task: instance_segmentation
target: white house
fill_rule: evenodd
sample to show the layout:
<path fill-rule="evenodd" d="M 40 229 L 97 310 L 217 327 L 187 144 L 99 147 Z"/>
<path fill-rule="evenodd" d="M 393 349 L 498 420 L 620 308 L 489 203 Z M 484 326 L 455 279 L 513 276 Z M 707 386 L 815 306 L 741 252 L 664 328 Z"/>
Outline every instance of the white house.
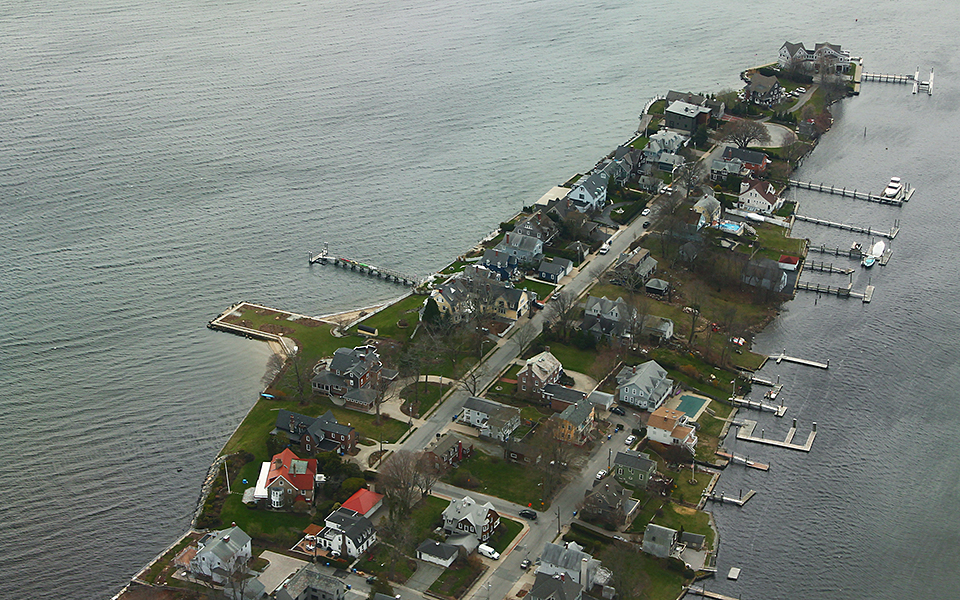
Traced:
<path fill-rule="evenodd" d="M 783 205 L 783 199 L 777 195 L 776 191 L 773 185 L 766 181 L 747 178 L 742 181 L 740 191 L 738 202 L 738 207 L 743 210 L 769 215 L 778 210 Z"/>
<path fill-rule="evenodd" d="M 634 366 L 624 366 L 616 377 L 618 386 L 616 395 L 619 403 L 631 405 L 644 410 L 652 411 L 660 407 L 673 388 L 673 380 L 667 378 L 667 372 L 653 360 Z"/>
<path fill-rule="evenodd" d="M 325 518 L 325 527 L 317 536 L 316 543 L 318 547 L 341 556 L 357 557 L 375 543 L 377 539 L 376 532 L 372 524 L 367 518 L 352 510 L 340 507 Z"/>
<path fill-rule="evenodd" d="M 486 542 L 500 524 L 500 519 L 499 515 L 490 502 L 479 504 L 468 495 L 460 499 L 451 499 L 449 506 L 442 512 L 444 530 L 451 535 L 469 535 L 476 538 L 480 542 Z"/>
<path fill-rule="evenodd" d="M 459 547 L 455 545 L 443 543 L 428 539 L 423 542 L 417 549 L 417 558 L 420 560 L 437 564 L 446 568 L 450 566 L 457 558 L 459 551 Z"/>
<path fill-rule="evenodd" d="M 693 427 L 689 422 L 685 413 L 661 406 L 650 415 L 647 426 L 647 436 L 650 440 L 667 445 L 682 446 L 694 453 L 698 439 Z"/>
<path fill-rule="evenodd" d="M 571 200 L 578 211 L 583 212 L 588 212 L 603 207 L 606 201 L 609 176 L 605 171 L 599 171 L 591 175 L 582 178 L 576 183 L 567 196 Z"/>
<path fill-rule="evenodd" d="M 225 583 L 237 569 L 245 568 L 251 557 L 251 538 L 236 525 L 225 530 L 210 532 L 199 541 L 197 552 L 190 562 L 190 571 L 196 575 L 208 576 L 216 583 Z"/>
<path fill-rule="evenodd" d="M 461 421 L 478 428 L 480 435 L 494 438 L 500 441 L 505 441 L 520 426 L 520 410 L 515 407 L 509 406 L 480 397 L 469 397 L 464 405 Z"/>
<path fill-rule="evenodd" d="M 583 548 L 574 542 L 568 542 L 564 545 L 547 543 L 544 547 L 537 570 L 538 574 L 568 578 L 578 583 L 586 589 L 591 589 L 596 582 L 601 563 L 583 550 Z"/>

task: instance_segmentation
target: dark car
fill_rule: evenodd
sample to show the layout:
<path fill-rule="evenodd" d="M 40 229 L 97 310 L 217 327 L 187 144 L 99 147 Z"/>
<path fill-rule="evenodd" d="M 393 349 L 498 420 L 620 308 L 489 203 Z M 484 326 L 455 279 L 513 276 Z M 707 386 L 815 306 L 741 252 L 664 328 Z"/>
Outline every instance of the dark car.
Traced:
<path fill-rule="evenodd" d="M 616 414 L 621 416 L 625 416 L 626 414 L 625 410 L 617 405 L 609 410 L 612 414 Z"/>
<path fill-rule="evenodd" d="M 538 516 L 536 512 L 530 509 L 522 509 L 518 512 L 520 516 L 531 520 L 536 520 Z"/>
<path fill-rule="evenodd" d="M 366 578 L 366 583 L 371 585 L 376 583 L 377 581 L 377 576 L 370 576 Z"/>
<path fill-rule="evenodd" d="M 648 228 L 650 225 L 651 224 L 650 221 L 644 221 L 642 225 L 643 228 Z"/>
<path fill-rule="evenodd" d="M 615 431 L 618 432 L 622 431 L 624 428 L 623 424 L 619 423 L 618 423 L 615 428 Z"/>

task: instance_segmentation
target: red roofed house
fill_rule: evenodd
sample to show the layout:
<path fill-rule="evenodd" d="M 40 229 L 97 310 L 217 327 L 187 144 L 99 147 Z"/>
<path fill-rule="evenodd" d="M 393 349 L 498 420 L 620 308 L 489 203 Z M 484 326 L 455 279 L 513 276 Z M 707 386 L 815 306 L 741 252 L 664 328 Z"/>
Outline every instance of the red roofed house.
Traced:
<path fill-rule="evenodd" d="M 738 209 L 769 215 L 773 213 L 781 207 L 783 203 L 783 199 L 777 195 L 776 191 L 772 184 L 766 181 L 757 180 L 750 178 L 745 178 L 741 183 L 740 193 L 738 201 Z"/>
<path fill-rule="evenodd" d="M 801 258 L 787 255 L 782 255 L 779 259 L 778 263 L 781 269 L 785 271 L 796 271 L 798 267 L 800 259 Z"/>
<path fill-rule="evenodd" d="M 313 501 L 315 484 L 317 472 L 317 459 L 300 459 L 288 448 L 274 456 L 271 461 L 262 463 L 261 469 L 255 491 L 255 498 L 264 502 L 269 501 L 269 507 L 276 509 L 289 508 L 298 500 L 303 500 L 309 503 Z"/>
<path fill-rule="evenodd" d="M 360 489 L 347 500 L 343 503 L 343 507 L 351 510 L 369 518 L 381 507 L 384 496 L 371 491 L 367 489 Z"/>

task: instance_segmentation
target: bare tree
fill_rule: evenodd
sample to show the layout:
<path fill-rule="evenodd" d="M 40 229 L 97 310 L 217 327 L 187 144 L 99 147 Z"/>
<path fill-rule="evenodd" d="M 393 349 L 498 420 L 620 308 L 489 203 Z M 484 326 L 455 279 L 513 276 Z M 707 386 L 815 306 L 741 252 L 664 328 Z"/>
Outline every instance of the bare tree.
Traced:
<path fill-rule="evenodd" d="M 418 471 L 417 486 L 422 497 L 430 494 L 434 485 L 440 479 L 444 472 L 442 467 L 444 463 L 439 463 L 434 459 L 432 455 L 425 452 L 418 453 Z"/>
<path fill-rule="evenodd" d="M 684 200 L 689 200 L 691 193 L 701 185 L 705 175 L 703 164 L 698 161 L 685 163 L 677 169 L 674 180 L 675 184 L 684 190 Z"/>
<path fill-rule="evenodd" d="M 700 326 L 701 311 L 708 300 L 708 295 L 705 287 L 698 281 L 692 281 L 687 288 L 687 302 L 690 309 L 691 321 L 691 327 L 688 344 L 692 346 L 695 336 L 706 329 L 706 326 Z"/>
<path fill-rule="evenodd" d="M 574 315 L 576 307 L 576 299 L 572 292 L 565 290 L 553 296 L 549 306 L 548 320 L 555 321 L 559 328 L 562 339 L 567 339 Z"/>
<path fill-rule="evenodd" d="M 481 364 L 467 372 L 457 383 L 461 388 L 472 396 L 479 396 L 483 389 L 483 380 L 487 373 L 486 368 Z"/>
<path fill-rule="evenodd" d="M 770 144 L 771 140 L 770 136 L 764 124 L 750 119 L 739 119 L 731 121 L 722 129 L 720 139 L 726 141 L 734 143 L 741 148 L 745 148 L 754 142 L 764 145 Z"/>
<path fill-rule="evenodd" d="M 534 443 L 542 452 L 539 466 L 544 475 L 543 488 L 544 499 L 551 497 L 554 492 L 564 485 L 564 475 L 569 471 L 571 462 L 576 456 L 574 446 L 561 440 L 558 434 L 559 423 L 554 419 L 548 419 L 540 429 L 539 433 L 536 437 Z"/>
<path fill-rule="evenodd" d="M 536 339 L 539 334 L 534 326 L 528 322 L 522 325 L 516 327 L 511 339 L 518 345 L 518 356 L 522 356 L 526 348 Z"/>
<path fill-rule="evenodd" d="M 384 494 L 389 510 L 390 521 L 395 523 L 404 519 L 409 513 L 413 505 L 419 497 L 420 472 L 421 468 L 419 457 L 413 453 L 405 450 L 398 450 L 387 459 L 380 468 L 378 476 L 378 489 Z"/>

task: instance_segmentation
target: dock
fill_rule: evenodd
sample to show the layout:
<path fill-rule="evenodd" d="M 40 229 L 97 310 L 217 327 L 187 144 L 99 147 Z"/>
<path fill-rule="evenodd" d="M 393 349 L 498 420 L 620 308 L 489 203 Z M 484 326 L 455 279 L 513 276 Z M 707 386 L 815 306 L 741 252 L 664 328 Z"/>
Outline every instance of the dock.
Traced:
<path fill-rule="evenodd" d="M 735 497 L 727 496 L 721 493 L 712 492 L 710 493 L 704 493 L 706 500 L 716 502 L 723 504 L 733 504 L 742 507 L 757 493 L 753 490 L 749 490 L 746 495 L 739 497 Z"/>
<path fill-rule="evenodd" d="M 743 408 L 748 408 L 761 411 L 762 412 L 770 412 L 778 417 L 782 417 L 788 408 L 781 404 L 780 406 L 765 404 L 758 401 L 747 400 L 746 398 L 736 397 L 731 397 L 730 401 L 735 406 Z"/>
<path fill-rule="evenodd" d="M 797 422 L 795 418 L 792 425 L 783 441 L 775 440 L 766 438 L 762 429 L 759 438 L 754 434 L 758 422 L 744 419 L 743 424 L 739 429 L 735 439 L 774 446 L 798 451 L 809 452 L 817 433 L 817 425 L 815 421 L 812 426 L 812 430 L 805 443 L 799 444 L 793 442 L 797 429 Z"/>
<path fill-rule="evenodd" d="M 820 294 L 836 295 L 841 298 L 855 298 L 859 299 L 864 303 L 870 303 L 876 286 L 870 285 L 866 286 L 864 292 L 857 292 L 852 290 L 852 283 L 849 283 L 845 286 L 830 286 L 817 283 L 802 282 L 798 281 L 795 286 L 797 290 L 811 291 Z M 787 358 L 788 362 L 798 362 Z M 779 364 L 780 359 L 776 360 Z"/>
<path fill-rule="evenodd" d="M 911 84 L 916 80 L 915 76 L 911 75 L 888 74 L 876 73 L 868 73 L 864 72 L 861 76 L 861 81 L 876 81 L 886 83 Z M 918 68 L 917 74 L 919 74 L 919 70 Z"/>
<path fill-rule="evenodd" d="M 855 272 L 853 268 L 847 268 L 836 267 L 831 263 L 829 265 L 821 261 L 819 262 L 811 260 L 804 260 L 804 268 L 809 270 L 823 272 L 833 274 L 838 274 L 849 275 Z"/>
<path fill-rule="evenodd" d="M 308 253 L 308 264 L 328 264 L 378 277 L 387 281 L 409 286 L 420 286 L 425 279 L 415 276 L 405 274 L 395 270 L 378 267 L 359 261 L 342 257 L 330 256 L 326 242 L 318 254 Z"/>
<path fill-rule="evenodd" d="M 896 238 L 900 230 L 899 224 L 895 224 L 889 231 L 884 231 L 874 230 L 870 227 L 864 227 L 829 221 L 812 217 L 796 214 L 793 219 L 802 221 L 859 233 L 863 233 L 872 236 L 885 237 L 892 240 Z"/>
<path fill-rule="evenodd" d="M 753 383 L 769 387 L 774 387 L 775 383 L 772 381 L 761 378 L 754 375 L 749 375 L 751 383 Z"/>
<path fill-rule="evenodd" d="M 824 254 L 832 254 L 835 256 L 844 256 L 858 261 L 862 259 L 863 255 L 863 251 L 855 247 L 848 249 L 842 249 L 838 247 L 831 247 L 829 248 L 822 244 L 819 246 L 808 246 L 808 251 L 812 251 Z"/>
<path fill-rule="evenodd" d="M 784 352 L 779 355 L 771 355 L 770 358 L 775 360 L 779 364 L 784 361 L 822 369 L 829 369 L 829 358 L 826 363 L 822 363 L 800 358 L 788 356 Z"/>
<path fill-rule="evenodd" d="M 905 185 L 904 191 L 893 198 L 884 196 L 881 194 L 875 194 L 859 191 L 855 189 L 840 188 L 822 183 L 817 184 L 815 183 L 796 180 L 788 180 L 788 184 L 798 188 L 832 194 L 877 203 L 898 206 L 909 200 L 908 196 L 912 196 L 913 188 L 909 188 Z"/>
<path fill-rule="evenodd" d="M 768 471 L 770 467 L 769 464 L 756 462 L 747 457 L 738 455 L 721 450 L 718 450 L 714 453 L 719 457 L 727 459 L 730 463 L 743 465 L 747 467 L 763 471 Z"/>
<path fill-rule="evenodd" d="M 698 596 L 715 600 L 740 600 L 737 598 L 730 597 L 719 593 L 706 590 L 705 588 L 695 588 L 691 586 L 686 589 L 686 593 L 692 594 Z"/>

